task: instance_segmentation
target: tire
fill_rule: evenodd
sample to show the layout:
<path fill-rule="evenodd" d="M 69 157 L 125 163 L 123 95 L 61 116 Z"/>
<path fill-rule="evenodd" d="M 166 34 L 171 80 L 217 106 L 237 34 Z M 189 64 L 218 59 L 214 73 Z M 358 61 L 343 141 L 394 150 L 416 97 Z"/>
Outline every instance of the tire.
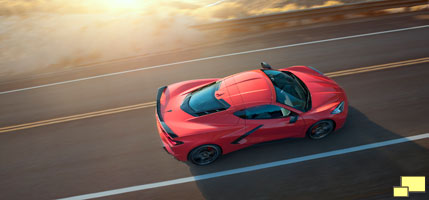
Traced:
<path fill-rule="evenodd" d="M 217 145 L 209 144 L 205 145 L 202 145 L 195 148 L 188 154 L 188 160 L 192 162 L 193 164 L 201 166 L 208 165 L 212 163 L 218 159 L 221 156 L 222 152 L 221 148 Z"/>
<path fill-rule="evenodd" d="M 334 122 L 331 120 L 321 120 L 312 125 L 307 131 L 307 137 L 309 137 L 311 139 L 317 140 L 321 139 L 325 137 L 334 131 Z"/>

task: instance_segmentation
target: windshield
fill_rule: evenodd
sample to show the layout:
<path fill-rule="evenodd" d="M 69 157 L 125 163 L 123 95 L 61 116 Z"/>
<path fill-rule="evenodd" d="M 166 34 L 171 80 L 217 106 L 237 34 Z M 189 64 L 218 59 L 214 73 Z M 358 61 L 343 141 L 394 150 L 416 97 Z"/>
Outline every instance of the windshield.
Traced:
<path fill-rule="evenodd" d="M 273 70 L 262 70 L 270 79 L 274 86 L 276 94 L 276 100 L 277 102 L 294 108 L 305 112 L 308 108 L 309 100 L 309 93 L 304 84 L 295 76 L 291 73 L 289 74 L 284 72 Z"/>
<path fill-rule="evenodd" d="M 207 114 L 227 109 L 229 107 L 228 103 L 221 99 L 219 99 L 219 100 L 215 98 L 215 93 L 219 88 L 221 84 L 221 82 L 214 82 L 195 91 L 189 95 L 189 100 L 188 104 L 194 113 L 194 114 L 201 115 Z"/>

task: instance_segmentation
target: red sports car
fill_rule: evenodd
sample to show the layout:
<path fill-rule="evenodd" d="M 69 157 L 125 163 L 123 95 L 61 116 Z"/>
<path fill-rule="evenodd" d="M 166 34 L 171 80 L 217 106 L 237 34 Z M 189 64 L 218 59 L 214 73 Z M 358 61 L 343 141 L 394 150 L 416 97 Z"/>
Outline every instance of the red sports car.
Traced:
<path fill-rule="evenodd" d="M 203 79 L 180 82 L 159 88 L 157 96 L 157 105 L 156 110 L 158 130 L 165 150 L 179 160 L 184 161 L 188 160 L 197 165 L 206 165 L 212 163 L 222 155 L 259 143 L 268 141 L 294 137 L 308 137 L 312 139 L 320 139 L 332 132 L 342 127 L 346 120 L 348 104 L 344 90 L 335 82 L 314 68 L 303 66 L 297 66 L 276 70 L 272 69 L 269 65 L 263 62 L 262 69 L 243 72 L 219 79 Z"/>

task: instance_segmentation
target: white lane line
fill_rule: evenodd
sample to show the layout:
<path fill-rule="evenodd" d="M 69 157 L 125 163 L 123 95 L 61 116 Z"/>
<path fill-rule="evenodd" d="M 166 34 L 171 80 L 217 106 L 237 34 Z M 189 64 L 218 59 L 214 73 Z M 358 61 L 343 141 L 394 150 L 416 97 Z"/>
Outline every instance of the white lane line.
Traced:
<path fill-rule="evenodd" d="M 204 8 L 214 6 L 219 4 L 227 0 L 220 0 L 218 1 L 217 1 L 213 3 L 207 5 L 202 8 Z"/>
<path fill-rule="evenodd" d="M 326 42 L 342 40 L 363 37 L 383 34 L 411 30 L 425 28 L 429 27 L 429 25 L 424 25 L 422 26 L 418 26 L 399 29 L 369 33 L 342 37 L 321 40 L 299 43 L 286 45 L 266 48 L 259 49 L 246 51 L 227 54 L 207 57 L 189 60 L 170 63 L 139 68 L 135 69 L 112 73 L 105 74 L 83 78 L 53 83 L 36 86 L 18 89 L 0 92 L 0 95 L 5 94 L 23 91 L 52 86 L 82 81 L 112 76 L 134 72 L 163 67 L 201 61 L 220 58 L 246 54 L 259 52 L 272 50 L 293 47 Z"/>
<path fill-rule="evenodd" d="M 417 135 L 403 138 L 390 140 L 347 148 L 321 153 L 300 157 L 261 164 L 229 170 L 222 171 L 218 172 L 195 176 L 153 183 L 123 188 L 100 192 L 64 198 L 61 200 L 69 200 L 88 199 L 97 198 L 121 194 L 125 193 L 138 191 L 161 187 L 197 181 L 242 173 L 286 165 L 296 163 L 317 159 L 360 151 L 391 145 L 412 141 L 424 139 L 429 138 L 429 133 L 426 133 Z"/>

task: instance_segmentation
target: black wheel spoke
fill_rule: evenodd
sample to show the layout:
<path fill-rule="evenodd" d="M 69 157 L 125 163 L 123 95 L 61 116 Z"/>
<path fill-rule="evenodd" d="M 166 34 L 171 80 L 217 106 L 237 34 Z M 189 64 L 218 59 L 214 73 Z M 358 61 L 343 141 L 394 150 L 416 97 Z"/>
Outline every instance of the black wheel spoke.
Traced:
<path fill-rule="evenodd" d="M 218 147 L 211 145 L 203 145 L 193 150 L 190 155 L 190 158 L 192 162 L 198 165 L 206 165 L 211 163 L 215 161 L 220 155 L 220 150 Z"/>
<path fill-rule="evenodd" d="M 326 121 L 321 121 L 321 122 L 314 124 L 309 133 L 309 136 L 314 139 L 320 139 L 324 137 L 329 134 L 333 130 L 333 126 L 332 122 Z"/>

